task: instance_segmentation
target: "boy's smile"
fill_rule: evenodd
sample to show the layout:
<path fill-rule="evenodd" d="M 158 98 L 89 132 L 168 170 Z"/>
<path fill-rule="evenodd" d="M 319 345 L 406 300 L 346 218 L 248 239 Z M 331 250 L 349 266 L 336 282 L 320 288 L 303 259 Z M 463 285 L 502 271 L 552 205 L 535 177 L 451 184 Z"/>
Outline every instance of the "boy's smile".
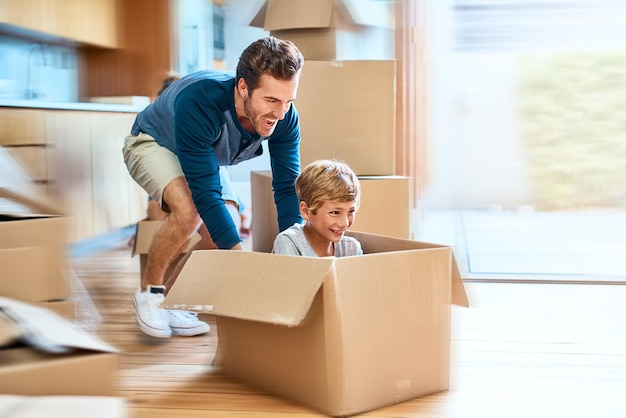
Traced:
<path fill-rule="evenodd" d="M 301 211 L 306 222 L 304 226 L 304 232 L 310 244 L 319 256 L 326 256 L 334 254 L 334 243 L 339 242 L 343 237 L 348 228 L 353 224 L 356 213 L 356 202 L 352 201 L 345 202 L 333 201 L 326 201 L 313 212 L 306 207 L 306 203 L 301 202 Z"/>

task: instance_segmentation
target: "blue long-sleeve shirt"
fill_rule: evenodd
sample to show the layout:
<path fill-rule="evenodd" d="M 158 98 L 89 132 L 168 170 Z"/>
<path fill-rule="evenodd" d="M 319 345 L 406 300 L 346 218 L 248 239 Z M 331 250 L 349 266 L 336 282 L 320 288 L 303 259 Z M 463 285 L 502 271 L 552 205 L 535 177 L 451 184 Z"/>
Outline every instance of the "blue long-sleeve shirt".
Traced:
<path fill-rule="evenodd" d="M 228 212 L 221 194 L 221 188 L 218 171 L 220 166 L 234 165 L 263 154 L 262 141 L 267 140 L 273 177 L 274 200 L 277 206 L 279 228 L 281 231 L 302 220 L 294 185 L 295 179 L 300 171 L 300 156 L 299 152 L 300 134 L 298 114 L 294 104 L 279 122 L 271 136 L 264 137 L 246 132 L 237 120 L 234 100 L 235 74 L 215 71 L 200 71 L 188 75 L 173 83 L 160 94 L 155 101 L 138 114 L 131 131 L 134 136 L 141 132 L 151 135 L 157 142 L 177 155 L 190 188 L 195 205 L 213 240 L 219 248 L 228 249 L 241 242 L 237 229 Z"/>

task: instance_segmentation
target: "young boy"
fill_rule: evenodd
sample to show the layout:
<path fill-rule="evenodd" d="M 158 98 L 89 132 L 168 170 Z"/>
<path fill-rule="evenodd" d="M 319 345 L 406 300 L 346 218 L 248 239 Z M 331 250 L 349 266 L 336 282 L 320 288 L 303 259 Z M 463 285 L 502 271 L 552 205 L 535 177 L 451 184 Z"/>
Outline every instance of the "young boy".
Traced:
<path fill-rule="evenodd" d="M 356 175 L 345 162 L 334 160 L 318 160 L 306 166 L 296 180 L 295 186 L 300 206 L 300 212 L 304 218 L 305 224 L 295 224 L 278 235 L 274 242 L 274 253 L 318 257 L 333 256 L 337 257 L 359 255 L 363 254 L 360 243 L 356 239 L 343 235 L 353 223 L 360 201 L 360 184 Z"/>

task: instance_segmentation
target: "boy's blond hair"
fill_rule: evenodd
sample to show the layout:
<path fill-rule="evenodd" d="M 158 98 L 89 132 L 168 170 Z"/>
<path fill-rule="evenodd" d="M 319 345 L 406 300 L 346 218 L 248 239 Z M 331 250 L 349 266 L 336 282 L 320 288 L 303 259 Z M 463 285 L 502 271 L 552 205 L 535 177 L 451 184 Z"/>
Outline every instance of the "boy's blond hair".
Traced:
<path fill-rule="evenodd" d="M 345 162 L 333 159 L 325 159 L 315 161 L 304 168 L 296 180 L 295 185 L 297 195 L 300 202 L 305 202 L 310 211 L 313 213 L 326 201 L 332 201 L 347 202 L 354 201 L 358 210 L 360 202 L 360 184 L 356 175 L 353 171 Z"/>

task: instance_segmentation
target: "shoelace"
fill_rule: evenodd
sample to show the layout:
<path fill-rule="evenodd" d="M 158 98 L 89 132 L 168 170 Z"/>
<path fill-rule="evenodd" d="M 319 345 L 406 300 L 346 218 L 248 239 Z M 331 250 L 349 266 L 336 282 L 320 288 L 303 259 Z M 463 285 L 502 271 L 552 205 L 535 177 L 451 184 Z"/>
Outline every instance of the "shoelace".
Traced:
<path fill-rule="evenodd" d="M 169 310 L 170 315 L 175 316 L 177 319 L 189 322 L 192 322 L 197 320 L 198 313 L 196 312 L 187 311 L 175 310 Z"/>

